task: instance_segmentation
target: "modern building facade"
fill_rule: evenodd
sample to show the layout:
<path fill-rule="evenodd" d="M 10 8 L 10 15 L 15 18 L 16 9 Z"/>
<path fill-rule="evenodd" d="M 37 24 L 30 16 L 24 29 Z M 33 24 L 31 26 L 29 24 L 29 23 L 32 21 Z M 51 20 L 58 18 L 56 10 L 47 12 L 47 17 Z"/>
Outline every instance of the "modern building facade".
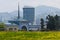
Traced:
<path fill-rule="evenodd" d="M 35 8 L 31 7 L 24 7 L 23 10 L 23 19 L 29 20 L 28 21 L 32 24 L 33 24 L 35 15 Z"/>

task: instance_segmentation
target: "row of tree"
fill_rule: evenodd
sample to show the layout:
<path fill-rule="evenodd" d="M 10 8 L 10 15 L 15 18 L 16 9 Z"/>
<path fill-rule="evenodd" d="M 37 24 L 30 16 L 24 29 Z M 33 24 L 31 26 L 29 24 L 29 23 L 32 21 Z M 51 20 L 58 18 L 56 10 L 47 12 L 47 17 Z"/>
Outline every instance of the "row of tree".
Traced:
<path fill-rule="evenodd" d="M 48 28 L 45 29 L 50 30 L 58 30 L 60 26 L 59 18 L 60 18 L 58 15 L 53 16 L 49 15 L 46 17 L 46 20 L 48 21 L 44 21 L 44 20 L 45 19 L 41 18 L 41 29 L 44 29 L 45 24 L 43 23 L 45 22 L 46 23 L 46 27 Z"/>

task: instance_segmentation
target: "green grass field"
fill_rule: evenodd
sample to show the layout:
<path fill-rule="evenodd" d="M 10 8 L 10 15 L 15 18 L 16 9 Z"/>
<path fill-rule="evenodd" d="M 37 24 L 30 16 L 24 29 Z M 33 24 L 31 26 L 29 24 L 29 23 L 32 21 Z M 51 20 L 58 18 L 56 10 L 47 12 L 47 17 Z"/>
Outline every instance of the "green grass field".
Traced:
<path fill-rule="evenodd" d="M 52 32 L 54 31 L 50 32 L 30 32 L 20 31 L 18 32 L 0 32 L 0 40 L 60 40 L 60 32 Z"/>

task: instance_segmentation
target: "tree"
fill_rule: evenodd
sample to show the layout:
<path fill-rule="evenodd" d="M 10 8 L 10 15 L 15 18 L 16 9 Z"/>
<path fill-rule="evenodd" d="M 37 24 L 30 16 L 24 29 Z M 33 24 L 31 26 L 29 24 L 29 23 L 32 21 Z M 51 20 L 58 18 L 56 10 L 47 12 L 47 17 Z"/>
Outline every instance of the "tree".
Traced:
<path fill-rule="evenodd" d="M 55 15 L 54 19 L 55 17 L 55 29 L 58 29 L 60 24 L 59 23 L 59 16 L 57 15 Z"/>
<path fill-rule="evenodd" d="M 4 23 L 0 23 L 0 31 L 4 31 L 5 24 Z"/>
<path fill-rule="evenodd" d="M 47 25 L 47 29 L 51 30 L 55 30 L 55 20 L 53 16 L 48 15 L 47 18 L 48 20 Z"/>
<path fill-rule="evenodd" d="M 5 24 L 4 23 L 0 23 L 0 28 L 4 28 L 5 26 Z"/>
<path fill-rule="evenodd" d="M 44 20 L 45 19 L 41 18 L 41 29 L 44 29 Z"/>

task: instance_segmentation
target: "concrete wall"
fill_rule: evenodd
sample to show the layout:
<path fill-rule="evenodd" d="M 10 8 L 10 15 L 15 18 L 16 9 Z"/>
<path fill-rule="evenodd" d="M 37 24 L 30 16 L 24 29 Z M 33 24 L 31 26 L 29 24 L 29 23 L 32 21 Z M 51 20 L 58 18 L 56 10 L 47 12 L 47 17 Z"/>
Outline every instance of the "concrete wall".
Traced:
<path fill-rule="evenodd" d="M 32 30 L 36 31 L 37 30 L 41 30 L 41 29 L 40 25 L 29 25 L 28 30 Z"/>
<path fill-rule="evenodd" d="M 14 27 L 6 27 L 5 30 L 7 31 L 18 31 L 20 29 L 16 27 Z M 12 30 L 8 30 L 11 28 L 12 28 Z M 16 30 L 14 29 L 16 28 Z"/>
<path fill-rule="evenodd" d="M 17 25 L 5 25 L 5 30 L 7 31 L 18 31 L 19 29 Z M 9 29 L 12 28 L 11 30 Z M 15 29 L 16 27 L 16 30 Z"/>

